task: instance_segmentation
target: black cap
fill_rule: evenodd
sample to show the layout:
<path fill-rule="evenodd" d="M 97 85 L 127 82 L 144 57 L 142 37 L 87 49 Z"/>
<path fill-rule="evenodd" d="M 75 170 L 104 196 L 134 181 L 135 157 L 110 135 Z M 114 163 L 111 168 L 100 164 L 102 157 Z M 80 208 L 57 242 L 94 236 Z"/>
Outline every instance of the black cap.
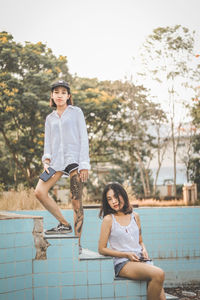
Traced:
<path fill-rule="evenodd" d="M 51 85 L 51 88 L 52 92 L 54 88 L 55 89 L 57 87 L 61 86 L 67 88 L 65 89 L 70 89 L 70 88 L 69 84 L 65 81 L 64 80 L 60 80 L 56 82 Z"/>

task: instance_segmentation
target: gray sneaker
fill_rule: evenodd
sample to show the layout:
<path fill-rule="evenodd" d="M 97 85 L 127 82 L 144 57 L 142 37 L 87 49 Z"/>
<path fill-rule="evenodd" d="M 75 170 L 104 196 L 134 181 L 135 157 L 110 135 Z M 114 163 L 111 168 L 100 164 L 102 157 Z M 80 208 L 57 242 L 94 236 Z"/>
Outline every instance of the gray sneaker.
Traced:
<path fill-rule="evenodd" d="M 46 236 L 47 235 L 50 234 L 48 235 L 53 234 L 65 234 L 70 233 L 72 232 L 72 228 L 70 224 L 68 226 L 61 223 L 60 222 L 57 226 L 51 229 L 45 231 Z"/>

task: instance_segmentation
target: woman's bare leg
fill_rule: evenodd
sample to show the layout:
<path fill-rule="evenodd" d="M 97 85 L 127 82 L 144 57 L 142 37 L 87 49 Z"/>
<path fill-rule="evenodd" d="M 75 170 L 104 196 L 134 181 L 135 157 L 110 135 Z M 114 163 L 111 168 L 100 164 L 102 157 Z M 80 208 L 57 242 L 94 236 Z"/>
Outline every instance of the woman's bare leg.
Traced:
<path fill-rule="evenodd" d="M 69 225 L 69 224 L 64 217 L 61 212 L 58 206 L 54 200 L 50 197 L 49 198 L 48 192 L 52 186 L 56 185 L 55 184 L 63 174 L 62 172 L 56 172 L 54 176 L 49 179 L 49 180 L 45 182 L 40 179 L 39 180 L 35 190 L 35 194 L 37 198 L 46 209 L 60 222 L 65 225 Z"/>
<path fill-rule="evenodd" d="M 135 280 L 147 280 L 148 282 L 147 297 L 148 300 L 166 300 L 163 288 L 164 277 L 164 273 L 163 270 L 155 266 L 149 265 L 144 263 L 136 262 L 128 262 L 121 270 L 119 274 L 119 276 L 124 277 Z"/>
<path fill-rule="evenodd" d="M 71 196 L 74 213 L 74 226 L 75 236 L 76 234 L 79 238 L 79 244 L 80 246 L 80 241 L 82 230 L 84 215 L 82 203 L 82 183 L 80 177 L 80 176 L 77 170 L 76 170 L 70 173 L 70 186 Z"/>

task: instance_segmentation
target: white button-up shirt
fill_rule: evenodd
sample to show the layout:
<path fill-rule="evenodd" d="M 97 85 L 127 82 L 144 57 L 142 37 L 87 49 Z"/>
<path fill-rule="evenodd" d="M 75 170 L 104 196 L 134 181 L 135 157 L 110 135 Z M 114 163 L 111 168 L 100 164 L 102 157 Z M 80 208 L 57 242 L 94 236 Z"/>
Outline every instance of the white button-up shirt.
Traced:
<path fill-rule="evenodd" d="M 46 159 L 50 159 L 50 166 L 57 171 L 63 171 L 68 165 L 76 162 L 79 166 L 78 170 L 85 169 L 90 169 L 89 149 L 87 129 L 84 116 L 82 110 L 78 107 L 69 105 L 65 110 L 60 117 L 56 111 L 54 111 L 46 117 L 45 128 L 44 154 L 42 157 L 42 162 Z"/>

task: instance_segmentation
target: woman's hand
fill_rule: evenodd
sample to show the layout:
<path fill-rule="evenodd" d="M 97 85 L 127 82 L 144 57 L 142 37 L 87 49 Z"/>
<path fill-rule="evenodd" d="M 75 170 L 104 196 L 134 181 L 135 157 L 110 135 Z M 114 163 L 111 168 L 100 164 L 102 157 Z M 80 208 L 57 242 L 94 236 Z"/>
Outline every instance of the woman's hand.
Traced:
<path fill-rule="evenodd" d="M 131 261 L 139 262 L 139 258 L 135 253 L 131 252 L 126 252 L 126 258 L 127 258 Z"/>
<path fill-rule="evenodd" d="M 49 170 L 48 170 L 50 163 L 50 161 L 44 161 L 43 167 L 44 165 L 44 169 L 49 175 Z"/>
<path fill-rule="evenodd" d="M 80 178 L 82 182 L 87 182 L 88 178 L 88 170 L 87 169 L 84 169 L 80 170 Z"/>
<path fill-rule="evenodd" d="M 148 259 L 149 257 L 147 252 L 145 248 L 142 250 L 142 254 L 145 259 Z"/>

